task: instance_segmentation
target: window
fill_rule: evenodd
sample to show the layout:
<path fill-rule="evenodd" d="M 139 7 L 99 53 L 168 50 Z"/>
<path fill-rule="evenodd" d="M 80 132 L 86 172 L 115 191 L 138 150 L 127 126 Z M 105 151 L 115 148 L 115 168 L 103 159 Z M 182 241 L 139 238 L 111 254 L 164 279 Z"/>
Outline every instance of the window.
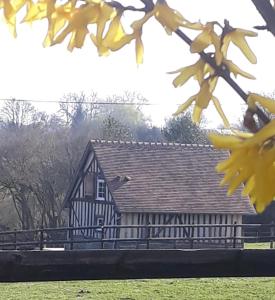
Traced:
<path fill-rule="evenodd" d="M 95 229 L 95 233 L 97 238 L 101 238 L 102 236 L 102 226 L 104 226 L 104 217 L 101 215 L 97 215 L 95 218 L 95 226 L 99 226 L 96 228 Z"/>
<path fill-rule="evenodd" d="M 104 224 L 104 217 L 103 216 L 101 217 L 96 217 L 96 226 L 103 226 Z"/>
<path fill-rule="evenodd" d="M 98 179 L 97 182 L 97 198 L 95 199 L 100 200 L 105 200 L 105 183 L 103 179 Z"/>

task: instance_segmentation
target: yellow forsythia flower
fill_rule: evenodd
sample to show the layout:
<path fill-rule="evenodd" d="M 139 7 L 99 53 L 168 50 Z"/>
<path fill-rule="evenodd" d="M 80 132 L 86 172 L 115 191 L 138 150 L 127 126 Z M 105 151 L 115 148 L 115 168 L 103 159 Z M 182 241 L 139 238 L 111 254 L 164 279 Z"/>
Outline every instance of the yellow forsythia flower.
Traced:
<path fill-rule="evenodd" d="M 104 46 L 113 51 L 116 51 L 120 49 L 125 45 L 130 42 L 133 38 L 133 35 L 127 35 L 125 32 L 120 20 L 122 15 L 122 12 L 121 12 L 117 14 L 117 15 L 112 21 L 109 27 L 109 29 L 103 41 Z"/>
<path fill-rule="evenodd" d="M 151 11 L 143 16 L 143 18 L 132 23 L 131 26 L 133 30 L 133 34 L 132 34 L 136 42 L 135 46 L 136 50 L 136 61 L 138 65 L 143 63 L 144 48 L 143 43 L 141 38 L 142 34 L 143 25 L 153 16 L 154 12 L 155 11 Z"/>
<path fill-rule="evenodd" d="M 62 43 L 67 36 L 67 35 L 71 34 L 70 43 L 69 41 L 68 50 L 72 51 L 75 47 L 80 49 L 83 45 L 87 34 L 89 34 L 88 28 L 87 28 L 89 24 L 96 23 L 100 15 L 100 9 L 98 5 L 90 3 L 92 4 L 86 4 L 82 5 L 78 8 L 75 8 L 71 14 L 71 16 L 67 26 L 65 28 L 57 37 L 55 37 L 51 45 L 56 45 L 54 44 Z"/>
<path fill-rule="evenodd" d="M 76 1 L 69 1 L 64 4 L 56 7 L 54 11 L 48 19 L 49 26 L 48 27 L 48 31 L 43 44 L 45 47 L 51 45 L 56 35 L 66 24 L 70 20 L 71 16 L 72 13 L 75 8 Z"/>
<path fill-rule="evenodd" d="M 29 6 L 27 12 L 26 16 L 24 17 L 23 22 L 30 22 L 30 23 L 34 21 L 39 20 L 46 18 L 51 18 L 52 13 L 55 11 L 55 4 L 56 0 L 40 0 L 35 3 L 32 2 Z"/>
<path fill-rule="evenodd" d="M 181 73 L 174 79 L 173 84 L 176 88 L 177 87 L 181 86 L 187 82 L 191 77 L 194 77 L 199 83 L 200 84 L 202 83 L 205 77 L 205 76 L 214 75 L 214 69 L 209 65 L 202 59 L 199 59 L 195 64 L 182 68 L 179 69 L 175 71 L 169 72 L 169 74 Z"/>
<path fill-rule="evenodd" d="M 31 3 L 31 1 L 29 0 L 0 0 L 0 10 L 2 7 L 3 11 L 5 20 L 10 28 L 11 31 L 14 37 L 16 37 L 16 13 L 25 5 Z"/>
<path fill-rule="evenodd" d="M 214 27 L 216 23 L 214 22 L 208 22 L 204 27 L 203 25 L 202 31 L 194 40 L 191 45 L 190 49 L 191 53 L 197 53 L 201 52 L 209 46 L 212 45 L 215 47 L 215 58 L 217 65 L 220 65 L 222 61 L 223 57 L 221 50 L 221 42 L 220 38 L 216 33 L 214 29 Z"/>
<path fill-rule="evenodd" d="M 114 17 L 109 26 L 108 30 L 106 34 L 102 40 L 100 44 L 96 37 L 97 36 L 91 35 L 92 42 L 93 41 L 97 48 L 100 56 L 103 55 L 105 56 L 109 54 L 109 50 L 114 51 L 116 51 L 120 49 L 127 44 L 130 43 L 134 36 L 133 34 L 126 34 L 123 27 L 121 23 L 121 20 L 122 12 L 118 12 L 116 16 Z"/>
<path fill-rule="evenodd" d="M 210 78 L 203 81 L 201 85 L 200 91 L 195 95 L 191 96 L 186 102 L 179 106 L 178 110 L 174 113 L 174 115 L 178 115 L 183 112 L 194 102 L 195 106 L 192 114 L 192 118 L 193 122 L 198 123 L 200 122 L 201 118 L 202 111 L 207 108 L 211 100 L 212 100 L 213 103 L 217 111 L 222 119 L 224 124 L 227 128 L 230 126 L 228 121 L 222 109 L 219 101 L 213 94 L 218 78 L 219 77 L 210 77 Z"/>
<path fill-rule="evenodd" d="M 223 64 L 227 67 L 230 72 L 234 74 L 235 77 L 237 77 L 237 75 L 240 75 L 249 79 L 254 79 L 256 78 L 252 75 L 242 70 L 235 64 L 230 60 L 223 59 Z"/>
<path fill-rule="evenodd" d="M 174 79 L 173 84 L 176 87 L 182 86 L 184 84 L 192 77 L 197 80 L 200 86 L 200 90 L 197 94 L 190 97 L 186 102 L 179 106 L 178 110 L 176 111 L 174 115 L 178 115 L 183 112 L 195 101 L 195 106 L 193 111 L 192 118 L 193 122 L 200 123 L 202 111 L 208 107 L 210 101 L 211 99 L 216 109 L 223 121 L 225 127 L 229 128 L 230 126 L 228 121 L 223 111 L 219 101 L 213 94 L 213 92 L 216 86 L 218 78 L 215 74 L 215 70 L 201 58 L 195 64 L 188 66 L 172 72 L 168 72 L 171 74 L 178 73 L 180 74 Z"/>
<path fill-rule="evenodd" d="M 155 6 L 154 14 L 156 19 L 159 21 L 169 34 L 174 31 L 180 26 L 183 24 L 185 20 L 181 14 L 177 11 L 169 7 L 166 1 L 164 0 L 158 0 Z"/>
<path fill-rule="evenodd" d="M 110 6 L 104 2 L 100 0 L 88 0 L 87 3 L 75 8 L 73 4 L 69 19 L 67 25 L 62 32 L 57 35 L 53 40 L 52 45 L 58 44 L 63 42 L 67 35 L 71 34 L 70 43 L 69 41 L 68 50 L 72 51 L 75 48 L 81 48 L 83 45 L 86 37 L 89 33 L 88 26 L 90 24 L 97 24 L 96 36 L 91 36 L 92 40 L 97 44 L 95 45 L 101 45 L 103 38 L 103 33 L 105 29 L 106 25 L 108 21 L 112 20 L 116 13 L 115 9 Z"/>
<path fill-rule="evenodd" d="M 115 9 L 108 5 L 103 2 L 99 2 L 101 3 L 97 6 L 99 9 L 99 14 L 96 22 L 97 26 L 96 37 L 97 43 L 100 44 L 102 43 L 103 35 L 104 29 L 105 31 L 106 23 L 109 21 L 114 17 L 116 13 Z"/>
<path fill-rule="evenodd" d="M 136 61 L 138 65 L 143 63 L 144 50 L 144 46 L 141 38 L 141 34 L 142 30 L 140 30 L 140 33 L 137 33 L 136 38 L 135 51 L 136 49 Z"/>
<path fill-rule="evenodd" d="M 246 137 L 231 136 L 229 135 L 225 136 L 213 134 L 208 135 L 215 148 L 230 150 L 230 155 L 228 159 L 218 164 L 216 168 L 218 172 L 222 172 L 225 174 L 221 184 L 228 184 L 228 195 L 231 195 L 235 191 L 238 186 L 244 185 L 243 192 L 243 196 L 249 196 L 251 201 L 255 206 L 257 211 L 261 212 L 268 206 L 275 196 L 275 149 L 273 140 L 275 135 L 275 120 L 272 121 L 256 133 Z"/>
<path fill-rule="evenodd" d="M 255 64 L 257 62 L 257 58 L 253 52 L 250 48 L 245 38 L 246 36 L 250 37 L 254 37 L 257 36 L 257 33 L 250 31 L 237 28 L 238 29 L 234 29 L 226 34 L 223 38 L 221 50 L 224 57 L 226 57 L 229 44 L 231 42 L 237 46 L 251 63 Z"/>
<path fill-rule="evenodd" d="M 166 1 L 164 0 L 158 0 L 156 3 L 154 10 L 154 15 L 155 17 L 161 24 L 165 29 L 168 34 L 170 34 L 175 31 L 181 26 L 186 27 L 192 29 L 201 29 L 203 28 L 202 24 L 198 23 L 192 23 L 188 21 L 176 10 L 169 7 Z"/>
<path fill-rule="evenodd" d="M 16 36 L 16 15 L 14 7 L 11 2 L 12 1 L 2 0 L 0 2 L 0 8 L 3 8 L 4 16 L 4 17 L 10 28 L 14 36 Z"/>
<path fill-rule="evenodd" d="M 252 109 L 256 109 L 256 105 L 257 103 L 259 104 L 270 112 L 270 113 L 275 114 L 275 100 L 267 97 L 261 96 L 257 94 L 253 93 L 250 93 L 248 96 L 247 100 L 248 106 Z"/>

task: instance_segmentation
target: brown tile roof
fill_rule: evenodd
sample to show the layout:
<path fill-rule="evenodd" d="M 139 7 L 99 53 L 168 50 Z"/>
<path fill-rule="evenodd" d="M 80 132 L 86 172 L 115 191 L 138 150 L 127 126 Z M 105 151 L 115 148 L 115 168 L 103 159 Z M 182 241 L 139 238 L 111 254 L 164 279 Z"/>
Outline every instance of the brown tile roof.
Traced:
<path fill-rule="evenodd" d="M 217 151 L 208 145 L 189 145 L 153 143 L 115 142 L 95 141 L 91 141 L 91 147 L 94 149 L 100 165 L 106 177 L 108 185 L 112 193 L 119 210 L 125 212 L 175 212 L 198 213 L 230 213 L 249 214 L 254 213 L 254 209 L 250 204 L 248 198 L 242 198 L 239 190 L 231 197 L 226 197 L 226 188 L 218 185 L 223 175 L 215 173 L 215 165 L 229 155 L 225 152 Z"/>

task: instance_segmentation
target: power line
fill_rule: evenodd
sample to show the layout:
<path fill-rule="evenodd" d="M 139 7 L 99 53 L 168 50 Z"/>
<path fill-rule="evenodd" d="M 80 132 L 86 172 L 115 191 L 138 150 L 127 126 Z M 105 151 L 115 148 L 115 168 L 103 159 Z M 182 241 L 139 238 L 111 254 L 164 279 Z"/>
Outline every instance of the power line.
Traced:
<path fill-rule="evenodd" d="M 112 102 L 94 101 L 95 102 L 89 101 L 74 101 L 54 100 L 48 100 L 28 99 L 20 99 L 10 98 L 4 99 L 6 98 L 0 98 L 1 103 L 2 102 L 9 101 L 28 102 L 37 103 L 46 103 L 61 104 L 59 103 L 66 104 L 83 104 L 102 105 L 127 105 L 146 106 L 163 105 L 165 104 L 159 103 L 150 103 L 126 102 Z"/>

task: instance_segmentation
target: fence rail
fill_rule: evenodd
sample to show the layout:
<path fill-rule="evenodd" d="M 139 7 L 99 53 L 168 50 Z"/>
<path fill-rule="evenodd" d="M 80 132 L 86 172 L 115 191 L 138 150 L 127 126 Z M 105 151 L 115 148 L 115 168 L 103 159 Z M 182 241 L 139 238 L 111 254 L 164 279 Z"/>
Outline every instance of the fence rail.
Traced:
<path fill-rule="evenodd" d="M 28 230 L 0 231 L 0 250 L 25 250 L 38 249 L 42 250 L 46 248 L 59 247 L 64 247 L 68 250 L 78 249 L 77 245 L 82 244 L 97 245 L 97 248 L 118 248 L 123 243 L 133 244 L 138 248 L 141 243 L 144 249 L 151 249 L 155 243 L 162 243 L 162 247 L 166 243 L 170 243 L 174 249 L 181 247 L 195 249 L 203 246 L 207 248 L 209 245 L 227 248 L 238 248 L 242 247 L 244 242 L 270 242 L 270 248 L 273 248 L 273 241 L 275 241 L 275 224 L 233 224 L 203 224 L 181 225 L 113 225 L 72 227 L 52 228 L 43 228 Z M 122 229 L 143 230 L 145 233 L 143 237 L 122 237 L 118 234 Z M 167 237 L 161 237 L 159 233 L 164 229 L 169 229 L 175 233 L 177 231 L 182 234 L 172 236 L 173 234 Z M 207 229 L 210 234 L 214 230 L 219 230 L 218 236 L 199 236 L 198 234 L 201 230 L 205 233 Z M 106 233 L 112 229 L 116 234 L 109 238 Z M 92 234 L 88 234 L 94 231 L 98 232 L 96 239 Z M 75 233 L 80 233 L 77 238 Z"/>

